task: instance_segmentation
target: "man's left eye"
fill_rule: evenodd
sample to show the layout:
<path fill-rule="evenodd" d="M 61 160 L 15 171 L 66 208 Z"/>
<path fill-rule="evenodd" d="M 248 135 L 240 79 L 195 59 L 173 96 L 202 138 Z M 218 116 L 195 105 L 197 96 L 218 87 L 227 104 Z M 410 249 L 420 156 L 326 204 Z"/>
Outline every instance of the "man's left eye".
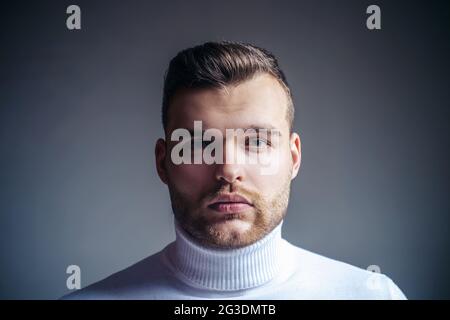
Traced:
<path fill-rule="evenodd" d="M 270 145 L 268 141 L 264 139 L 258 138 L 248 138 L 246 144 L 250 147 L 259 147 L 257 148 L 264 147 Z"/>

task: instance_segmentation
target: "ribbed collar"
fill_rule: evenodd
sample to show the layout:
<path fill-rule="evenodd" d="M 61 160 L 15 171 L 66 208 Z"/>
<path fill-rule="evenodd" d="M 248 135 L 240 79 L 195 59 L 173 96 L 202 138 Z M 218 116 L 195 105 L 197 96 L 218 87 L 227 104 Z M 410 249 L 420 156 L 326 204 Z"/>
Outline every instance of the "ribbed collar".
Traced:
<path fill-rule="evenodd" d="M 175 221 L 175 225 L 176 239 L 174 247 L 172 261 L 178 271 L 182 273 L 186 278 L 201 287 L 217 290 L 236 290 L 247 289 L 259 286 L 273 279 L 280 269 L 281 262 L 280 260 L 281 230 L 283 221 L 273 230 L 263 238 L 251 245 L 242 248 L 234 249 L 213 249 L 202 246 L 183 230 L 179 224 Z"/>

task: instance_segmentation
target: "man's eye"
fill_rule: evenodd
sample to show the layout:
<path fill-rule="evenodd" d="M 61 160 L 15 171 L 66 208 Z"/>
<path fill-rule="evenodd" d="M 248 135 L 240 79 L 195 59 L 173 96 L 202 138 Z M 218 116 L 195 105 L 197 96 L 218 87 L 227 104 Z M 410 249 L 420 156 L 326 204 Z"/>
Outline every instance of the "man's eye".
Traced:
<path fill-rule="evenodd" d="M 265 147 L 270 145 L 269 141 L 266 140 L 261 138 L 248 138 L 246 142 L 246 144 L 248 147 L 255 148 L 260 148 Z"/>
<path fill-rule="evenodd" d="M 191 148 L 194 149 L 198 147 L 202 148 L 203 149 L 207 147 L 213 141 L 197 140 L 191 140 Z"/>

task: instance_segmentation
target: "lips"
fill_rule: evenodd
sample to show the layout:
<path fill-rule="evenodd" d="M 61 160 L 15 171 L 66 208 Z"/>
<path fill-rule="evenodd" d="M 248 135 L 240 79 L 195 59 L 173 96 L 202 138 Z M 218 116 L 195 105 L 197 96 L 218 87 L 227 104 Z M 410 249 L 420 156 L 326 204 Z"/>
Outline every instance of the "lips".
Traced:
<path fill-rule="evenodd" d="M 253 207 L 252 203 L 244 197 L 236 194 L 229 194 L 225 195 L 222 195 L 214 199 L 208 206 L 210 208 L 220 213 L 237 213 L 246 211 Z"/>

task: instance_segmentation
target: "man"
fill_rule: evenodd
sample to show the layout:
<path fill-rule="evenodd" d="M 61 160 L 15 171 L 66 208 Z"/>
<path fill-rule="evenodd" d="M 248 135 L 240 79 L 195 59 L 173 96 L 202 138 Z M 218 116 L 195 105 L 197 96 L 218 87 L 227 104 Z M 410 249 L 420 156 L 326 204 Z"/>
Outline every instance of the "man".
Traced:
<path fill-rule="evenodd" d="M 294 246 L 281 237 L 281 229 L 287 210 L 291 181 L 298 173 L 301 161 L 301 145 L 299 135 L 293 132 L 294 107 L 289 87 L 275 57 L 266 50 L 247 44 L 228 42 L 210 42 L 180 52 L 171 62 L 165 77 L 162 114 L 165 138 L 157 141 L 155 150 L 157 173 L 169 189 L 174 217 L 176 240 L 157 253 L 130 267 L 71 295 L 67 298 L 96 299 L 405 299 L 403 293 L 388 277 L 329 259 Z"/>

